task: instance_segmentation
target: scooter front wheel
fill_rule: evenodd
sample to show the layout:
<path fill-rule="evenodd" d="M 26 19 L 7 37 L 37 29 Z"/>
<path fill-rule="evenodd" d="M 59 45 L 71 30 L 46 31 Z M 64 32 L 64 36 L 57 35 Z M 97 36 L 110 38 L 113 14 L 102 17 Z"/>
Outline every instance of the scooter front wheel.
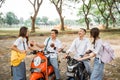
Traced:
<path fill-rule="evenodd" d="M 44 80 L 42 77 L 41 79 L 37 79 L 40 80 Z"/>
<path fill-rule="evenodd" d="M 41 79 L 45 80 L 43 78 L 43 75 L 39 73 L 34 72 L 34 73 L 31 74 L 30 79 L 31 80 L 43 80 Z"/>

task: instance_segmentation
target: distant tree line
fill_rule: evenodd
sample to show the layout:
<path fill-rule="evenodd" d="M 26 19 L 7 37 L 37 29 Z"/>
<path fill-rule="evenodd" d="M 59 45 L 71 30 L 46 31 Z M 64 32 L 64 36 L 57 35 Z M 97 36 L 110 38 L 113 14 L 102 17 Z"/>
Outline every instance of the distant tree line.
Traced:
<path fill-rule="evenodd" d="M 7 12 L 4 16 L 1 11 L 0 16 L 0 24 L 14 25 L 16 25 L 23 24 L 21 25 L 31 26 L 31 19 L 30 18 L 26 20 L 23 20 L 25 19 L 21 17 L 20 19 L 12 12 Z M 59 19 L 51 20 L 49 20 L 49 18 L 45 16 L 41 17 L 42 18 L 38 17 L 37 17 L 35 21 L 35 25 L 39 25 L 37 26 L 42 25 L 57 25 L 61 22 L 60 21 Z M 70 25 L 75 24 L 73 25 L 79 24 L 74 20 L 68 20 L 70 19 L 64 21 L 65 23 L 65 25 Z"/>
<path fill-rule="evenodd" d="M 77 15 L 79 19 L 75 24 L 78 22 L 81 24 L 86 24 L 86 28 L 89 29 L 90 24 L 103 24 L 106 28 L 107 30 L 111 24 L 113 28 L 114 27 L 117 27 L 115 26 L 120 25 L 120 0 L 48 0 L 52 3 L 50 4 L 53 4 L 55 8 L 58 13 L 59 17 L 58 24 L 61 24 L 61 30 L 65 31 L 64 30 L 64 25 L 66 25 L 66 23 L 70 23 L 68 22 L 72 20 L 65 21 L 67 20 L 63 19 L 66 17 L 64 16 L 63 15 L 63 14 L 65 10 L 73 8 L 74 9 L 78 10 L 78 14 Z M 43 0 L 37 0 L 31 1 L 33 0 L 28 0 L 33 7 L 33 10 L 34 14 L 26 21 L 25 21 L 26 23 L 30 21 L 31 18 L 31 24 L 32 28 L 31 29 L 34 33 L 35 31 L 35 25 L 38 24 L 47 24 L 45 25 L 51 24 L 56 24 L 57 22 L 56 20 L 55 23 L 53 22 L 55 21 L 48 21 L 50 20 L 46 17 L 41 18 L 37 17 L 37 15 L 39 11 L 41 4 L 42 6 Z M 6 23 L 10 25 L 11 25 L 11 21 L 13 24 L 20 23 L 18 22 L 22 23 L 22 21 L 20 21 L 24 19 L 22 19 L 13 21 L 12 20 L 8 21 L 7 18 L 9 18 L 10 20 L 11 17 L 8 17 L 6 15 L 5 20 L 2 16 L 2 14 L 0 14 L 0 23 Z M 17 17 L 15 15 L 11 18 L 17 19 Z M 71 13 L 73 13 L 75 12 L 71 10 Z M 76 5 L 79 5 L 79 7 L 76 7 Z M 12 15 L 10 14 L 10 12 L 8 16 Z M 73 19 L 73 23 L 75 22 Z M 6 1 L 4 0 L 3 0 L 1 1 Z"/>

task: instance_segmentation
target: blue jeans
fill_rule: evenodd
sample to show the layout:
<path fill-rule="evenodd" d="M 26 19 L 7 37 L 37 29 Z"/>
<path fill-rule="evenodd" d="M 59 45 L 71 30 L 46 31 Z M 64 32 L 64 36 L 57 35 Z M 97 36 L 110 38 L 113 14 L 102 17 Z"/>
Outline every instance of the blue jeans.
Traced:
<path fill-rule="evenodd" d="M 85 60 L 81 62 L 85 63 L 84 64 L 87 71 L 89 75 L 91 75 L 91 71 L 90 62 L 87 60 Z"/>
<path fill-rule="evenodd" d="M 95 58 L 94 60 L 94 64 L 92 73 L 90 79 L 91 80 L 103 80 L 103 75 L 104 71 L 103 73 L 104 67 L 104 63 L 100 62 L 102 63 L 100 63 L 98 58 Z"/>
<path fill-rule="evenodd" d="M 18 66 L 14 66 L 12 67 L 13 73 L 13 80 L 26 80 L 26 71 L 25 62 L 21 62 Z"/>
<path fill-rule="evenodd" d="M 52 65 L 54 69 L 56 77 L 56 79 L 60 79 L 60 74 L 58 65 L 58 61 L 57 58 L 50 58 L 50 62 Z"/>

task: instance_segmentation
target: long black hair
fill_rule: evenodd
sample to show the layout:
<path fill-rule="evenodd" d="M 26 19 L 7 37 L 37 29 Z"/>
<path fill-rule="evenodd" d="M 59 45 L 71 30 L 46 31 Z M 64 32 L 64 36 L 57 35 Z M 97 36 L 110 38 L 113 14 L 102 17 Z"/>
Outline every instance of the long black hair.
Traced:
<path fill-rule="evenodd" d="M 22 26 L 19 31 L 19 38 L 21 36 L 22 37 L 26 37 L 27 32 L 28 28 L 24 26 Z"/>
<path fill-rule="evenodd" d="M 23 26 L 22 26 L 19 31 L 19 38 L 20 36 L 26 38 L 28 40 L 26 41 L 28 45 L 29 38 L 30 37 L 26 36 L 28 29 L 27 27 Z"/>
<path fill-rule="evenodd" d="M 99 36 L 100 30 L 97 28 L 92 28 L 90 31 L 91 38 L 92 36 L 94 39 L 92 43 L 93 44 L 95 44 L 96 39 L 100 37 Z"/>

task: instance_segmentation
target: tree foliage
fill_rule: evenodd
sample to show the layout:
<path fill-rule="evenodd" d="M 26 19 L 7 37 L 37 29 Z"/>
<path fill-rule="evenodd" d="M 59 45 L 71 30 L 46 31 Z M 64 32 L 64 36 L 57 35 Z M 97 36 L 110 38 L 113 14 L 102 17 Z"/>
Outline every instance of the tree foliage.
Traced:
<path fill-rule="evenodd" d="M 3 15 L 3 13 L 0 13 L 0 24 L 3 24 L 5 21 Z"/>
<path fill-rule="evenodd" d="M 10 25 L 14 24 L 18 24 L 19 22 L 18 18 L 17 17 L 14 13 L 10 12 L 7 12 L 5 19 L 5 22 Z"/>
<path fill-rule="evenodd" d="M 80 5 L 82 5 L 82 7 L 80 6 L 78 14 L 80 16 L 84 16 L 84 20 L 85 19 L 88 21 L 85 21 L 87 26 L 89 26 L 89 22 L 90 22 L 89 20 L 92 20 L 93 22 L 97 22 L 98 24 L 102 24 L 106 26 L 106 28 L 109 28 L 109 24 L 112 24 L 115 28 L 116 23 L 118 23 L 120 16 L 119 17 L 120 11 L 120 0 L 69 0 L 70 1 L 76 3 L 80 3 L 81 1 L 84 2 Z M 85 2 L 89 2 L 88 3 L 91 1 L 91 5 L 86 4 Z M 88 8 L 92 7 L 91 8 L 91 9 Z M 88 20 L 86 19 L 88 18 Z M 80 18 L 81 20 L 81 17 Z"/>

